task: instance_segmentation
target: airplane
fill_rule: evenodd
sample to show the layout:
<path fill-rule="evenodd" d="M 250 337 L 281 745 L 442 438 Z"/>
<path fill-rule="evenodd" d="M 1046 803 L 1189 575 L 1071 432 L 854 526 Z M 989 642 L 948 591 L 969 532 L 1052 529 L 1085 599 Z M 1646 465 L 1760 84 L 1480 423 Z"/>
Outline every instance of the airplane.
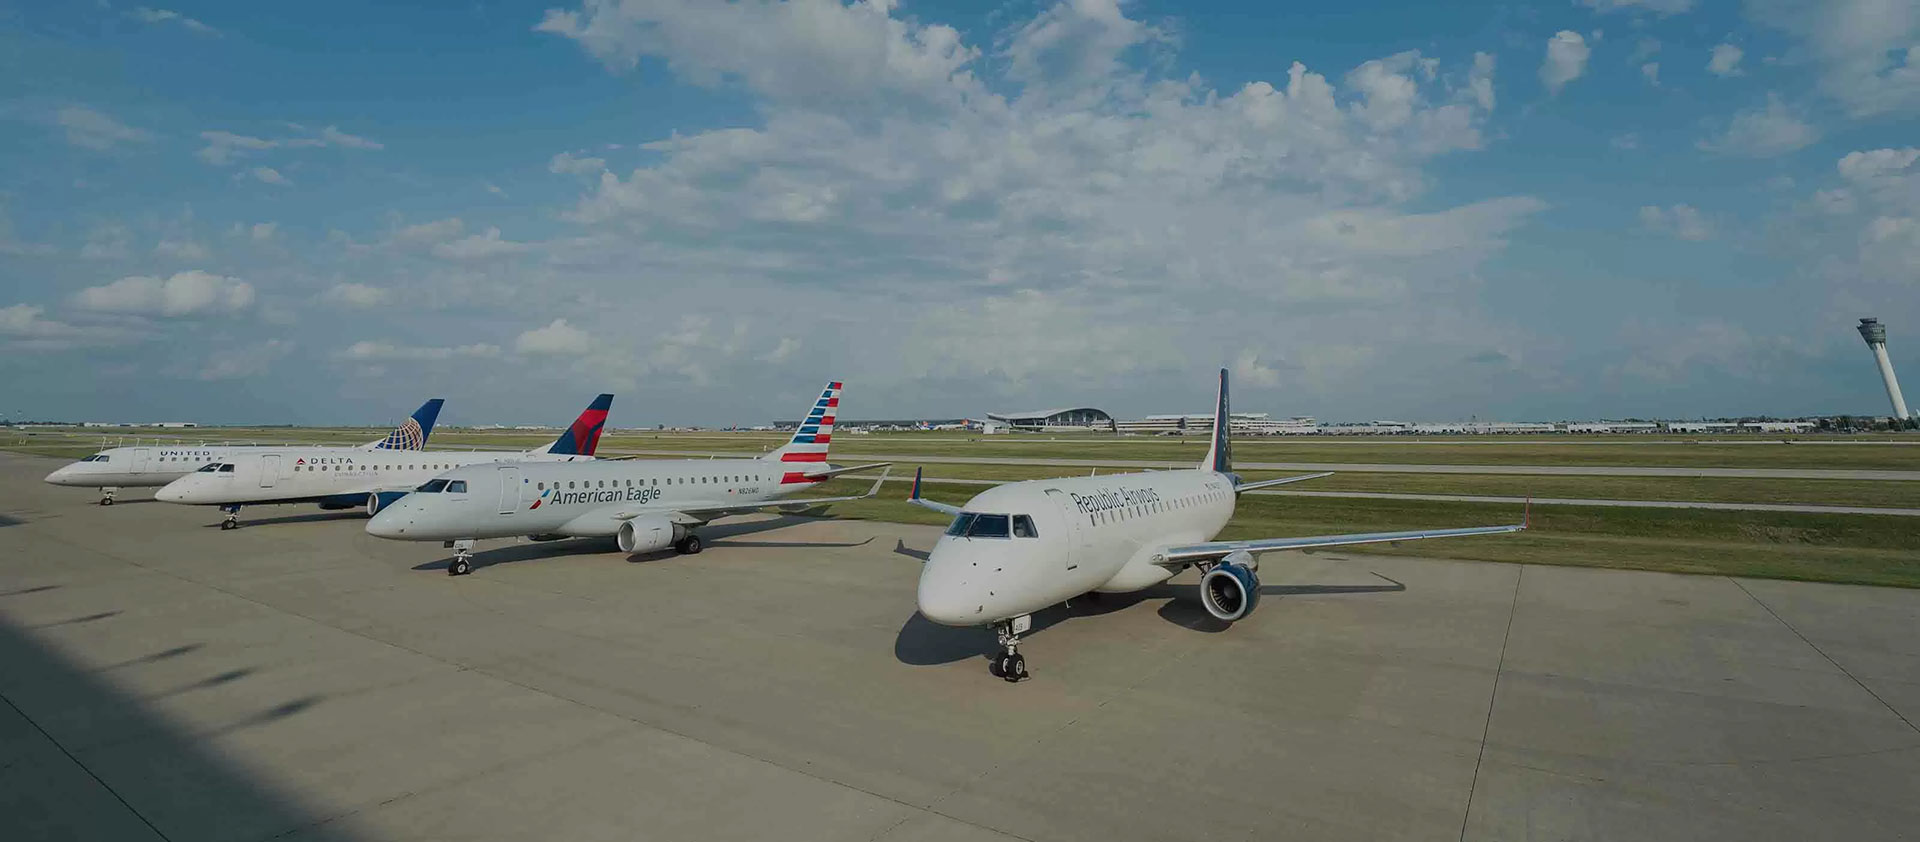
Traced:
<path fill-rule="evenodd" d="M 631 554 L 672 548 L 682 554 L 698 554 L 703 546 L 696 529 L 718 518 L 770 508 L 796 509 L 875 496 L 886 473 L 863 496 L 780 499 L 832 477 L 889 465 L 885 463 L 835 468 L 826 462 L 843 383 L 836 381 L 827 384 L 788 444 L 759 457 L 730 459 L 602 461 L 582 464 L 531 464 L 462 467 L 439 475 L 377 514 L 365 527 L 369 535 L 396 540 L 440 541 L 456 551 L 447 572 L 454 577 L 471 572 L 472 547 L 477 539 L 522 536 L 540 541 L 575 537 L 614 537 L 620 551 Z"/>
<path fill-rule="evenodd" d="M 278 452 L 286 446 L 258 445 L 134 445 L 107 449 L 57 469 L 43 479 L 47 483 L 64 486 L 99 488 L 102 494 L 98 505 L 112 506 L 119 488 L 164 486 L 209 464 L 227 461 L 247 453 Z M 341 448 L 360 451 L 417 451 L 424 448 L 444 401 L 435 397 L 427 401 L 406 421 L 384 437 L 357 448 Z"/>
<path fill-rule="evenodd" d="M 245 505 L 313 502 L 325 510 L 342 510 L 363 506 L 371 517 L 421 483 L 454 467 L 483 463 L 592 460 L 613 399 L 612 394 L 600 394 L 553 443 L 521 452 L 476 452 L 367 450 L 335 447 L 298 447 L 264 448 L 211 463 L 164 486 L 154 496 L 160 501 L 189 505 L 217 505 L 224 514 L 221 530 L 238 528 L 238 512 Z"/>
<path fill-rule="evenodd" d="M 991 674 L 1014 683 L 1029 677 L 1024 656 L 1018 652 L 1019 635 L 1031 630 L 1031 614 L 1082 594 L 1134 592 L 1156 585 L 1193 566 L 1203 570 L 1198 593 L 1208 614 L 1226 623 L 1243 619 L 1253 611 L 1259 598 L 1258 555 L 1272 552 L 1447 537 L 1511 533 L 1527 529 L 1529 518 L 1515 525 L 1228 541 L 1212 540 L 1232 518 L 1238 496 L 1248 491 L 1328 476 L 1327 472 L 1246 483 L 1232 471 L 1230 458 L 1228 372 L 1222 368 L 1210 449 L 1198 468 L 1013 482 L 981 492 L 959 507 L 922 498 L 918 471 L 908 501 L 955 517 L 927 555 L 917 589 L 918 612 L 932 622 L 953 627 L 992 626 L 1002 651 L 989 665 Z"/>

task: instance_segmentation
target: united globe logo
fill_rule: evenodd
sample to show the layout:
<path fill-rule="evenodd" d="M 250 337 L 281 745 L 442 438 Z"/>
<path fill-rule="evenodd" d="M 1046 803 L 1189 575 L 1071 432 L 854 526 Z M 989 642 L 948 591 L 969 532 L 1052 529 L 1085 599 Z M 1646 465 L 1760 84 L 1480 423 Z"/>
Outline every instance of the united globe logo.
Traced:
<path fill-rule="evenodd" d="M 409 418 L 398 428 L 389 434 L 387 438 L 382 442 L 381 447 L 387 449 L 418 450 L 424 447 L 425 435 L 417 419 Z"/>

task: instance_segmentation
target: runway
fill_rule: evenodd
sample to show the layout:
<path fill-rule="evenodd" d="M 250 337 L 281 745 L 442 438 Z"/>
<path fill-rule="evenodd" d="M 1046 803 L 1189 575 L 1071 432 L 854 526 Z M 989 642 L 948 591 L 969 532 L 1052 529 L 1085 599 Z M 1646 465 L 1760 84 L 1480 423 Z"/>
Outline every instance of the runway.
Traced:
<path fill-rule="evenodd" d="M 1845 469 L 1784 469 L 1646 466 L 1563 466 L 1266 462 L 1234 461 L 1235 470 L 1296 471 L 1307 472 L 1330 471 L 1369 473 L 1419 473 L 1637 477 L 1687 477 L 1920 481 L 1920 471 Z M 1168 469 L 1169 461 L 998 457 L 971 457 L 857 453 L 839 455 L 839 459 L 862 461 L 889 461 L 914 464 L 962 464 L 1088 468 L 1107 467 L 1138 469 Z M 684 458 L 738 458 L 754 454 L 738 452 L 641 449 L 602 447 L 601 456 L 633 455 Z"/>
<path fill-rule="evenodd" d="M 215 512 L 143 501 L 98 508 L 90 491 L 39 484 L 54 460 L 0 453 L 0 839 L 960 840 L 1379 839 L 1902 839 L 1920 825 L 1920 591 L 1329 553 L 1268 557 L 1260 611 L 1230 628 L 1216 627 L 1190 599 L 1191 581 L 1043 612 L 1024 648 L 1036 677 L 1015 687 L 987 676 L 988 633 L 931 626 L 912 611 L 920 560 L 938 528 L 790 517 L 716 523 L 703 555 L 626 558 L 599 542 L 483 543 L 473 576 L 447 578 L 441 547 L 370 539 L 359 516 L 292 507 L 248 509 L 243 530 L 220 532 Z"/>

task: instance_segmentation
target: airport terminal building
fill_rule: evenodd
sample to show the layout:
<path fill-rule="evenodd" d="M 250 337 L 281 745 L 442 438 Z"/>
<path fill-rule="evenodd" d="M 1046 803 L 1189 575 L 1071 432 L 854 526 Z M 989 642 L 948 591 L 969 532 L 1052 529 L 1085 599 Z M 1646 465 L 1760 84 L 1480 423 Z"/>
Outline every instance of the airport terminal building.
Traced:
<path fill-rule="evenodd" d="M 1071 407 L 1025 412 L 987 412 L 987 420 L 1015 431 L 1116 431 L 1116 420 L 1104 410 L 1090 407 Z"/>

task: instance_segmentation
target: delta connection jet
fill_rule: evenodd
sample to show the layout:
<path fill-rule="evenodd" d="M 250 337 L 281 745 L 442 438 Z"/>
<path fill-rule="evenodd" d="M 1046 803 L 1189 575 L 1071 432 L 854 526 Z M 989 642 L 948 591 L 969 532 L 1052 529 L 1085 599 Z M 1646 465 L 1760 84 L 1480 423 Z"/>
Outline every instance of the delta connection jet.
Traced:
<path fill-rule="evenodd" d="M 1527 529 L 1526 521 L 1516 525 L 1232 541 L 1211 540 L 1232 519 L 1238 495 L 1251 490 L 1322 477 L 1325 473 L 1247 483 L 1230 470 L 1228 374 L 1221 369 L 1211 448 L 1199 468 L 1007 483 L 978 494 L 960 508 L 923 499 L 917 474 L 909 501 L 955 517 L 928 555 L 916 592 L 920 615 L 947 626 L 992 626 L 1002 650 L 989 667 L 993 674 L 1014 683 L 1028 677 L 1024 658 L 1018 651 L 1019 635 L 1030 630 L 1032 613 L 1089 592 L 1124 593 L 1151 587 L 1192 566 L 1203 570 L 1198 595 L 1208 613 L 1225 623 L 1245 618 L 1259 598 L 1258 555 L 1272 552 L 1433 538 L 1508 533 Z"/>
<path fill-rule="evenodd" d="M 439 541 L 456 550 L 447 572 L 455 576 L 469 573 L 476 539 L 523 536 L 542 541 L 576 537 L 615 537 L 619 550 L 631 554 L 673 548 L 683 554 L 698 554 L 703 547 L 696 528 L 718 518 L 777 507 L 796 508 L 870 497 L 878 492 L 885 473 L 864 496 L 779 499 L 844 473 L 883 467 L 886 463 L 837 468 L 826 464 L 842 383 L 829 382 L 788 444 L 761 457 L 737 459 L 603 461 L 588 463 L 469 466 L 446 472 L 379 512 L 365 527 L 370 535 L 397 540 Z"/>
<path fill-rule="evenodd" d="M 171 503 L 219 506 L 224 515 L 222 530 L 237 528 L 240 507 L 251 504 L 314 503 L 330 511 L 364 506 L 370 517 L 437 474 L 465 465 L 511 462 L 592 460 L 614 396 L 601 393 L 552 444 L 521 452 L 474 452 L 365 450 L 319 447 L 264 448 L 207 465 L 176 480 L 156 492 L 156 499 Z"/>
<path fill-rule="evenodd" d="M 211 464 L 228 461 L 246 454 L 284 451 L 285 446 L 237 445 L 156 445 L 118 447 L 105 450 L 65 466 L 49 474 L 44 481 L 55 485 L 100 488 L 102 496 L 99 505 L 113 506 L 116 490 L 127 487 L 161 487 Z M 357 453 L 395 451 L 419 451 L 424 447 L 444 402 L 441 398 L 433 398 L 422 405 L 409 419 L 386 436 L 358 448 L 335 448 Z"/>

